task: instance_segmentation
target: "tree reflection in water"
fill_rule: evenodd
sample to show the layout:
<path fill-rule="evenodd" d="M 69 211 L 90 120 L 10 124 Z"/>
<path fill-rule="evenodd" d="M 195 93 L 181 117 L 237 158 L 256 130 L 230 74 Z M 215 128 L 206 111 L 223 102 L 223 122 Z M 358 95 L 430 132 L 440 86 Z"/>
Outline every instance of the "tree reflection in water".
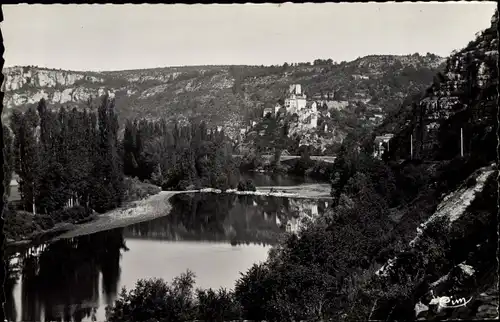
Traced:
<path fill-rule="evenodd" d="M 4 303 L 4 313 L 6 318 L 10 321 L 16 321 L 18 313 L 16 309 L 14 297 L 14 289 L 16 285 L 19 278 L 19 267 L 18 263 L 14 262 L 8 257 L 6 255 L 6 259 L 4 263 L 5 270 L 4 289 L 3 295 L 2 299 Z"/>
<path fill-rule="evenodd" d="M 125 228 L 107 231 L 71 239 L 57 241 L 34 253 L 35 248 L 22 252 L 19 264 L 10 263 L 7 267 L 8 278 L 5 287 L 7 294 L 5 307 L 8 319 L 14 321 L 91 321 L 101 303 L 110 304 L 117 293 L 121 273 L 120 266 L 121 250 L 126 250 L 124 235 L 128 238 L 147 238 L 175 240 L 222 241 L 235 245 L 244 244 L 275 244 L 283 233 L 287 222 L 306 213 L 322 212 L 326 205 L 323 201 L 318 201 L 260 196 L 242 196 L 231 194 L 215 194 L 206 193 L 189 195 L 185 194 L 176 195 L 170 200 L 173 206 L 171 212 L 166 216 Z M 17 313 L 13 292 L 17 282 L 20 286 L 21 299 L 17 306 Z M 100 301 L 99 286 L 101 285 L 104 298 Z"/>
<path fill-rule="evenodd" d="M 284 198 L 263 196 L 207 193 L 174 195 L 170 200 L 173 208 L 168 215 L 149 221 L 130 226 L 125 229 L 125 236 L 129 238 L 175 240 L 215 241 L 214 242 L 226 241 L 234 245 L 250 243 L 268 245 L 276 244 L 279 238 L 285 230 L 286 223 L 293 218 L 299 218 L 305 213 L 311 213 L 311 209 L 317 209 L 320 214 L 325 211 L 324 201 Z"/>
<path fill-rule="evenodd" d="M 105 304 L 110 304 L 117 293 L 117 288 L 120 276 L 120 250 L 127 250 L 123 236 L 123 229 L 117 229 L 71 239 L 60 240 L 48 245 L 38 254 L 30 254 L 29 250 L 22 253 L 20 263 L 22 267 L 21 300 L 21 321 L 81 321 L 85 319 L 91 319 L 99 304 L 99 275 L 102 274 L 102 290 L 105 296 Z M 14 309 L 9 318 L 15 321 L 17 317 Z M 8 307 L 15 308 L 12 297 Z M 13 286 L 9 293 L 13 294 Z M 15 280 L 14 274 L 11 279 Z"/>

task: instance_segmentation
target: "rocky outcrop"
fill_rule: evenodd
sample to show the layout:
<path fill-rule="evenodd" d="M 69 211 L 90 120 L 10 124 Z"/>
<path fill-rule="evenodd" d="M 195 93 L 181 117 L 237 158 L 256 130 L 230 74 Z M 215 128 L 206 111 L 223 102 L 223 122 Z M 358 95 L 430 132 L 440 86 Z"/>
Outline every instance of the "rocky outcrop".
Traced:
<path fill-rule="evenodd" d="M 497 61 L 498 57 L 498 39 L 497 30 L 498 18 L 496 13 L 490 27 L 478 34 L 476 39 L 472 41 L 463 49 L 455 52 L 447 59 L 444 71 L 436 76 L 433 83 L 422 96 L 409 102 L 400 110 L 398 114 L 386 119 L 385 123 L 378 129 L 378 133 L 396 133 L 395 137 L 391 142 L 391 146 L 398 147 L 391 152 L 397 158 L 407 158 L 410 154 L 410 141 L 413 137 L 413 158 L 430 159 L 436 158 L 450 159 L 460 154 L 460 136 L 462 131 L 464 143 L 464 154 L 470 154 L 484 150 L 484 146 L 479 150 L 473 150 L 482 144 L 483 138 L 491 136 L 492 126 L 495 122 L 498 75 Z"/>
<path fill-rule="evenodd" d="M 481 33 L 462 50 L 454 52 L 447 60 L 444 72 L 437 75 L 432 85 L 422 94 L 407 102 L 378 129 L 376 134 L 395 133 L 390 142 L 391 150 L 384 156 L 394 160 L 411 158 L 410 148 L 413 148 L 413 158 L 431 164 L 440 164 L 438 172 L 431 175 L 433 183 L 425 186 L 438 194 L 429 193 L 431 207 L 419 210 L 424 221 L 416 230 L 416 234 L 406 247 L 383 265 L 376 273 L 373 284 L 381 292 L 373 306 L 370 318 L 376 320 L 391 320 L 498 319 L 497 254 L 498 170 L 497 165 L 492 163 L 496 158 L 497 139 L 493 129 L 496 123 L 498 74 L 497 66 L 498 46 L 498 12 L 495 12 L 490 28 Z M 424 197 L 418 197 L 409 204 L 425 208 Z M 437 198 L 440 202 L 436 208 L 433 202 Z M 411 239 L 406 233 L 403 238 Z"/>
<path fill-rule="evenodd" d="M 113 90 L 109 90 L 103 87 L 97 88 L 75 87 L 77 88 L 67 88 L 63 90 L 57 90 L 47 91 L 43 89 L 36 92 L 28 92 L 23 94 L 15 93 L 12 95 L 7 95 L 3 102 L 7 108 L 12 108 L 12 107 L 38 103 L 43 98 L 50 104 L 82 103 L 99 97 L 105 94 L 109 94 L 109 97 L 114 97 L 115 94 Z"/>
<path fill-rule="evenodd" d="M 497 213 L 497 189 L 496 180 L 498 173 L 495 165 L 479 169 L 467 179 L 463 185 L 444 198 L 433 215 L 417 229 L 417 235 L 410 243 L 406 251 L 400 253 L 390 260 L 377 271 L 377 279 L 388 289 L 395 287 L 406 287 L 405 297 L 387 297 L 383 300 L 378 301 L 373 310 L 372 319 L 409 319 L 409 312 L 415 312 L 412 318 L 423 319 L 448 319 L 493 318 L 499 314 L 491 308 L 498 302 L 498 296 L 491 295 L 496 289 L 497 264 L 495 254 L 497 240 L 495 220 Z"/>
<path fill-rule="evenodd" d="M 6 68 L 2 71 L 6 75 L 3 87 L 5 92 L 4 103 L 6 113 L 13 108 L 25 108 L 43 98 L 57 109 L 60 105 L 73 106 L 86 106 L 89 99 L 93 99 L 107 92 L 116 98 L 116 104 L 121 122 L 128 118 L 145 117 L 151 119 L 162 117 L 170 119 L 179 118 L 202 119 L 214 126 L 220 125 L 225 128 L 225 132 L 234 136 L 238 135 L 239 129 L 262 113 L 261 109 L 267 104 L 274 105 L 282 95 L 284 89 L 292 83 L 302 83 L 312 93 L 327 87 L 334 90 L 338 87 L 345 87 L 341 92 L 343 96 L 337 105 L 331 108 L 344 109 L 349 99 L 355 99 L 361 94 L 367 101 L 372 97 L 368 91 L 376 94 L 383 85 L 385 79 L 394 71 L 402 71 L 407 64 L 419 69 L 432 70 L 439 57 L 416 56 L 412 57 L 396 56 L 376 56 L 367 58 L 371 64 L 368 71 L 360 71 L 358 65 L 365 59 L 333 65 L 310 66 L 304 65 L 285 68 L 273 66 L 190 66 L 106 72 L 89 72 L 67 71 L 30 66 Z M 390 75 L 395 81 L 384 94 L 377 106 L 385 110 L 388 102 L 400 100 L 405 93 L 410 79 L 415 86 L 422 87 L 431 79 L 413 79 L 401 76 L 397 75 Z M 367 75 L 355 79 L 350 75 Z"/>
<path fill-rule="evenodd" d="M 4 105 L 8 109 L 25 105 L 36 104 L 39 100 L 43 98 L 50 104 L 82 103 L 86 103 L 91 99 L 107 94 L 112 98 L 116 90 L 106 85 L 106 79 L 97 73 L 78 72 L 39 68 L 35 67 L 12 67 L 3 69 L 4 76 L 3 91 L 5 92 Z"/>
<path fill-rule="evenodd" d="M 12 67 L 3 69 L 4 77 L 4 91 L 9 92 L 21 89 L 24 87 L 39 88 L 43 88 L 66 87 L 75 85 L 76 82 L 82 80 L 92 83 L 103 83 L 104 79 L 85 73 L 57 70 L 45 69 L 29 67 Z"/>

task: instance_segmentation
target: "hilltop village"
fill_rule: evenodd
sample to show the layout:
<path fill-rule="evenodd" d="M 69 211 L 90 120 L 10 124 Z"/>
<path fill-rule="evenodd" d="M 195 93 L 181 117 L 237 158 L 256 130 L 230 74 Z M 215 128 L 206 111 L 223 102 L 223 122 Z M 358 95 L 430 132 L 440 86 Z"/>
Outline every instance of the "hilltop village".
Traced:
<path fill-rule="evenodd" d="M 290 84 L 283 98 L 272 107 L 263 108 L 261 118 L 256 120 L 250 120 L 246 127 L 240 128 L 239 135 L 237 142 L 249 141 L 252 137 L 251 133 L 255 132 L 254 135 L 265 136 L 267 126 L 258 126 L 267 119 L 283 120 L 286 119 L 289 123 L 288 137 L 296 136 L 300 137 L 300 141 L 299 146 L 309 145 L 314 147 L 319 153 L 323 153 L 327 152 L 328 147 L 337 144 L 342 144 L 346 134 L 338 129 L 337 123 L 332 117 L 333 113 L 345 112 L 357 103 L 366 104 L 364 100 L 355 98 L 349 101 L 337 99 L 334 90 L 318 93 L 308 96 L 301 84 Z M 380 159 L 383 154 L 392 135 L 393 134 L 384 134 L 383 136 L 377 137 L 374 143 L 374 156 Z M 368 119 L 375 125 L 383 120 L 383 116 L 381 110 L 376 110 L 371 113 L 373 116 Z M 221 126 L 219 130 L 223 130 Z"/>
<path fill-rule="evenodd" d="M 321 112 L 318 111 L 318 106 L 325 107 L 325 114 L 322 116 L 330 117 L 330 113 L 328 111 L 328 106 L 340 109 L 346 107 L 349 103 L 346 101 L 333 101 L 334 93 L 318 94 L 314 95 L 313 99 L 308 101 L 306 93 L 303 90 L 301 84 L 291 84 L 289 88 L 287 95 L 284 100 L 284 104 L 276 103 L 273 110 L 273 108 L 265 108 L 263 112 L 263 118 L 270 115 L 275 117 L 281 114 L 292 116 L 293 121 L 297 123 L 302 124 L 304 128 L 313 129 L 318 128 L 318 122 Z"/>
<path fill-rule="evenodd" d="M 259 124 L 269 117 L 278 120 L 288 119 L 290 127 L 287 136 L 301 135 L 302 139 L 299 145 L 312 145 L 318 147 L 323 151 L 333 142 L 341 143 L 343 139 L 343 133 L 337 133 L 333 127 L 323 120 L 331 117 L 331 109 L 341 110 L 345 108 L 349 105 L 347 101 L 341 101 L 335 100 L 333 91 L 314 95 L 310 100 L 300 84 L 291 84 L 280 103 L 278 102 L 272 107 L 263 108 L 261 118 L 256 120 L 250 120 L 248 125 L 240 130 L 238 142 L 243 142 L 249 138 L 248 135 L 259 128 Z M 262 129 L 258 133 L 259 136 L 264 136 L 266 131 Z M 322 141 L 320 137 L 324 137 Z"/>

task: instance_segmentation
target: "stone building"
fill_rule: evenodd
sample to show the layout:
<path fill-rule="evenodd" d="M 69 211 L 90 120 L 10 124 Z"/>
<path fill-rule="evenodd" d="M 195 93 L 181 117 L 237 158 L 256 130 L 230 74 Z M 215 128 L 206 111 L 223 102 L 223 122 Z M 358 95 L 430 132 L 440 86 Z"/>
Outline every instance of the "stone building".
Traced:
<path fill-rule="evenodd" d="M 381 136 L 376 136 L 375 140 L 374 141 L 374 148 L 373 157 L 381 159 L 383 154 L 385 151 L 384 143 L 388 147 L 386 148 L 390 149 L 390 141 L 393 137 L 394 135 L 389 133 Z"/>
<path fill-rule="evenodd" d="M 289 94 L 287 98 L 285 99 L 284 103 L 286 111 L 286 112 L 291 114 L 296 113 L 305 108 L 307 102 L 305 93 L 302 92 L 302 89 L 300 84 L 292 84 L 289 88 Z"/>
<path fill-rule="evenodd" d="M 263 112 L 263 116 L 261 117 L 265 117 L 269 114 L 273 115 L 274 113 L 272 112 L 274 112 L 272 108 L 265 108 Z"/>

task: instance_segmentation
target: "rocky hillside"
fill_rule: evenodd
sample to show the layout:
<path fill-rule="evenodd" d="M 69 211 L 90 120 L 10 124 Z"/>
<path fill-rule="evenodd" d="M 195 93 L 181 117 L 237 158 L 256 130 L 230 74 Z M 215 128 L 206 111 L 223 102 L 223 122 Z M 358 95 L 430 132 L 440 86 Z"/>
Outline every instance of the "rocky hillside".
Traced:
<path fill-rule="evenodd" d="M 498 240 L 496 236 L 496 205 L 498 198 L 496 179 L 498 175 L 496 165 L 479 169 L 469 177 L 463 185 L 445 197 L 430 218 L 421 224 L 414 239 L 410 241 L 408 248 L 387 262 L 377 273 L 379 281 L 395 293 L 403 289 L 406 294 L 412 294 L 413 301 L 401 301 L 395 298 L 378 301 L 373 307 L 371 319 L 386 320 L 415 318 L 436 320 L 449 319 L 472 319 L 476 318 L 491 319 L 498 318 L 498 301 L 496 248 Z M 446 308 L 453 305 L 449 299 L 456 301 L 462 298 L 469 301 L 467 305 L 456 308 Z"/>
<path fill-rule="evenodd" d="M 486 29 L 464 48 L 453 53 L 446 61 L 444 71 L 437 74 L 432 85 L 420 95 L 416 95 L 412 100 L 407 100 L 402 108 L 386 119 L 383 125 L 377 129 L 377 134 L 388 133 L 394 133 L 395 137 L 391 141 L 391 156 L 404 158 L 410 156 L 410 140 L 413 135 L 413 157 L 419 159 L 433 159 L 446 160 L 460 155 L 460 133 L 462 129 L 464 144 L 464 154 L 472 156 L 482 155 L 491 160 L 495 159 L 496 138 L 494 131 L 497 110 L 498 62 L 498 51 L 497 18 L 493 17 L 490 29 Z"/>
<path fill-rule="evenodd" d="M 107 93 L 115 97 L 121 120 L 133 117 L 203 118 L 215 125 L 224 125 L 233 130 L 261 114 L 264 106 L 272 106 L 283 97 L 285 91 L 291 83 L 301 83 L 309 96 L 323 92 L 335 94 L 334 100 L 351 102 L 355 106 L 359 103 L 383 114 L 398 107 L 407 95 L 421 91 L 431 80 L 436 71 L 443 68 L 443 59 L 434 55 L 420 56 L 415 54 L 410 56 L 369 56 L 350 62 L 316 65 L 305 64 L 276 66 L 210 66 L 176 67 L 110 72 L 80 72 L 41 68 L 32 66 L 4 68 L 5 80 L 3 86 L 5 92 L 4 105 L 7 111 L 17 108 L 23 108 L 39 101 L 43 96 L 53 107 L 87 104 L 88 100 Z M 364 115 L 368 120 L 370 112 Z"/>
<path fill-rule="evenodd" d="M 388 160 L 410 159 L 410 140 L 413 136 L 413 164 L 425 164 L 423 173 L 431 178 L 417 196 L 400 213 L 400 226 L 406 226 L 406 232 L 401 232 L 401 242 L 405 245 L 378 271 L 372 282 L 383 290 L 384 295 L 378 298 L 371 309 L 370 318 L 375 320 L 442 319 L 498 319 L 498 298 L 497 259 L 498 167 L 496 163 L 497 131 L 496 115 L 498 106 L 498 36 L 497 32 L 498 16 L 496 11 L 489 27 L 462 50 L 454 52 L 447 60 L 444 72 L 437 75 L 432 85 L 421 95 L 416 96 L 395 113 L 389 116 L 377 130 L 375 134 L 390 133 L 396 134 L 390 142 L 391 150 L 384 155 Z M 463 157 L 460 141 L 463 132 Z M 468 304 L 462 305 L 461 298 Z M 431 174 L 431 168 L 438 169 Z"/>

